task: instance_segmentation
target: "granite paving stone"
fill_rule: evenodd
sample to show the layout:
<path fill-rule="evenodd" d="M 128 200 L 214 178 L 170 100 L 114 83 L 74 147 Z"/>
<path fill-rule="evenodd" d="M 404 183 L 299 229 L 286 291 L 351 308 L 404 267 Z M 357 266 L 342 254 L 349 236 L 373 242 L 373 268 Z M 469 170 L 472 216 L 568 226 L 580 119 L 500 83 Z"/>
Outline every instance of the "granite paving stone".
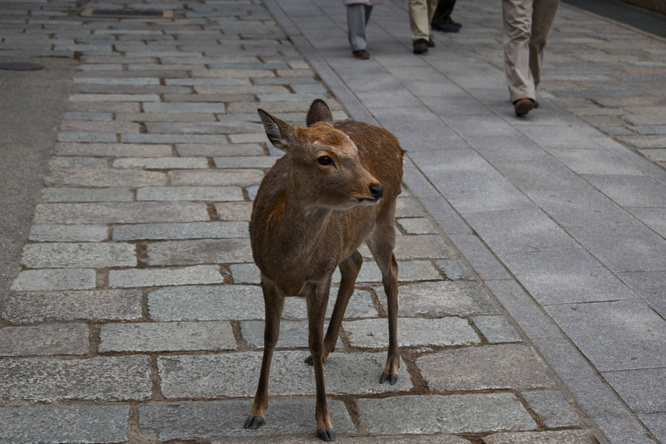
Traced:
<path fill-rule="evenodd" d="M 597 442 L 592 433 L 584 430 L 564 430 L 562 431 L 532 432 L 510 433 L 501 433 L 493 434 L 483 438 L 484 444 L 594 444 Z"/>
<path fill-rule="evenodd" d="M 505 316 L 476 316 L 471 318 L 474 324 L 491 344 L 518 342 L 522 342 L 522 339 L 514 327 Z"/>
<path fill-rule="evenodd" d="M 159 357 L 157 362 L 162 384 L 162 393 L 166 399 L 182 398 L 254 397 L 263 353 L 260 351 L 210 355 L 188 355 Z M 395 385 L 379 384 L 379 379 L 386 362 L 386 353 L 335 353 L 330 354 L 325 366 L 326 388 L 327 394 L 373 394 L 405 392 L 411 390 L 413 386 L 404 363 L 400 367 L 400 377 Z M 309 356 L 309 351 L 280 351 L 275 352 L 272 360 L 270 380 L 271 396 L 313 395 L 315 391 L 314 368 L 303 361 Z M 252 381 L 246 384 L 238 384 L 240 380 Z"/>
<path fill-rule="evenodd" d="M 96 274 L 95 270 L 89 269 L 40 269 L 38 270 L 25 270 L 20 272 L 10 287 L 12 291 L 47 291 L 92 289 L 96 287 Z"/>
<path fill-rule="evenodd" d="M 172 285 L 185 285 L 208 284 L 222 283 L 224 279 L 221 275 L 218 267 L 211 265 L 201 265 L 180 268 L 138 269 L 110 270 L 108 280 L 109 286 L 113 288 L 154 287 L 158 287 Z"/>
<path fill-rule="evenodd" d="M 498 345 L 445 350 L 418 358 L 416 362 L 431 390 L 438 392 L 490 389 L 517 389 L 553 387 L 555 383 L 551 377 L 543 360 L 537 356 L 535 352 L 525 345 L 517 344 Z"/>
<path fill-rule="evenodd" d="M 206 322 L 171 322 L 149 323 L 116 323 L 103 325 L 100 332 L 101 341 L 98 348 L 100 353 L 119 352 L 172 352 L 233 350 L 237 348 L 236 342 L 231 324 L 224 321 L 210 321 Z"/>
<path fill-rule="evenodd" d="M 142 318 L 142 292 L 135 290 L 90 290 L 88 291 L 61 291 L 13 293 L 7 298 L 1 313 L 2 318 L 10 322 L 28 324 L 43 322 L 92 321 L 125 321 L 138 320 Z"/>
<path fill-rule="evenodd" d="M 474 282 L 456 281 L 440 281 L 436 282 L 427 282 L 399 287 L 399 315 L 407 317 L 420 316 L 436 317 L 451 316 L 465 316 L 473 314 L 499 314 L 498 308 L 479 284 Z M 374 287 L 382 306 L 386 309 L 385 301 L 386 297 L 382 287 Z"/>
<path fill-rule="evenodd" d="M 129 425 L 130 406 L 124 405 L 90 405 L 88 406 L 42 406 L 20 407 L 0 407 L 0 441 L 21 444 L 37 443 L 52 444 L 65 442 L 96 443 L 119 443 L 127 441 Z"/>
<path fill-rule="evenodd" d="M 54 187 L 64 186 L 71 187 L 112 187 L 121 184 L 128 187 L 149 186 L 160 186 L 166 183 L 165 173 L 152 171 L 144 171 L 120 170 L 88 167 L 87 169 L 82 167 L 75 170 L 66 169 L 52 170 L 44 179 L 46 185 Z"/>
<path fill-rule="evenodd" d="M 407 318 L 398 318 L 398 342 L 400 347 L 429 346 L 437 346 L 435 347 L 470 345 L 480 343 L 480 339 L 467 320 L 457 317 L 447 317 L 435 319 Z M 343 330 L 347 335 L 351 347 L 370 348 L 380 348 L 388 346 L 388 319 L 365 319 L 364 320 L 348 321 L 343 322 Z"/>
<path fill-rule="evenodd" d="M 240 201 L 244 200 L 242 189 L 238 187 L 147 187 L 137 189 L 136 196 L 137 201 Z"/>
<path fill-rule="evenodd" d="M 129 188 L 120 188 L 113 187 L 109 188 L 96 189 L 76 188 L 47 188 L 42 191 L 42 198 L 49 202 L 93 202 L 116 201 L 134 201 L 134 196 L 132 192 Z"/>
<path fill-rule="evenodd" d="M 134 245 L 123 243 L 37 243 L 39 244 L 25 244 L 21 258 L 21 263 L 28 268 L 95 268 L 118 267 L 129 267 L 137 265 L 136 250 Z"/>
<path fill-rule="evenodd" d="M 101 402 L 139 400 L 150 400 L 152 383 L 151 379 L 150 360 L 149 356 L 114 356 L 72 360 L 64 360 L 44 358 L 25 360 L 13 358 L 0 360 L 0 402 L 47 402 L 51 403 L 68 400 L 83 400 Z"/>
<path fill-rule="evenodd" d="M 528 403 L 531 409 L 538 414 L 546 427 L 553 428 L 581 425 L 581 419 L 569 403 L 564 398 L 562 392 L 551 390 L 544 390 L 542 391 L 534 391 L 522 392 L 521 394 Z"/>
<path fill-rule="evenodd" d="M 165 402 L 143 404 L 139 406 L 139 428 L 155 430 L 160 441 L 189 440 L 224 437 L 223 442 L 228 442 L 229 437 L 259 437 L 270 436 L 272 441 L 282 435 L 314 435 L 316 424 L 314 417 L 314 398 L 301 398 L 291 399 L 271 398 L 271 409 L 267 413 L 266 424 L 259 429 L 251 430 L 242 428 L 252 404 L 252 400 Z M 330 413 L 335 432 L 343 434 L 355 434 L 357 431 L 343 402 L 336 400 L 328 400 Z"/>
<path fill-rule="evenodd" d="M 183 157 L 161 157 L 159 158 L 122 158 L 114 160 L 112 166 L 119 169 L 143 169 L 147 170 L 180 169 L 208 168 L 208 163 L 206 159 L 194 157 L 193 158 Z"/>
<path fill-rule="evenodd" d="M 73 222 L 79 224 L 107 224 L 130 223 L 179 222 L 197 222 L 206 221 L 210 219 L 205 203 L 174 202 L 135 202 L 127 203 L 122 202 L 118 203 L 67 203 L 37 204 L 34 222 L 42 224 L 68 224 Z"/>
<path fill-rule="evenodd" d="M 0 356 L 29 356 L 52 355 L 79 355 L 86 354 L 90 351 L 89 338 L 89 330 L 86 324 L 46 324 L 36 326 L 4 327 L 0 329 Z"/>
<path fill-rule="evenodd" d="M 308 322 L 306 320 L 300 321 L 281 320 L 279 338 L 275 348 L 309 348 L 308 342 L 309 334 Z M 240 325 L 243 338 L 250 347 L 262 349 L 264 345 L 264 335 L 265 321 L 241 321 Z M 342 342 L 339 338 L 336 344 L 336 349 L 341 349 L 344 347 Z"/>
<path fill-rule="evenodd" d="M 168 176 L 172 186 L 245 186 L 259 184 L 263 178 L 264 174 L 263 171 L 255 169 L 220 169 L 212 171 L 208 170 L 204 171 L 191 171 L 185 170 L 168 172 Z"/>
<path fill-rule="evenodd" d="M 203 239 L 200 240 L 164 241 L 149 244 L 147 250 L 147 263 L 152 266 L 190 265 L 201 264 L 217 264 L 222 263 L 253 262 L 249 239 Z"/>
<path fill-rule="evenodd" d="M 116 241 L 145 240 L 205 239 L 224 238 L 234 238 L 247 237 L 249 232 L 248 223 L 236 221 L 224 221 L 220 222 L 205 222 L 179 223 L 148 224 L 118 225 L 113 228 L 112 238 Z"/>
<path fill-rule="evenodd" d="M 662 413 L 666 412 L 666 401 L 663 389 L 666 378 L 666 368 L 647 368 L 643 369 L 613 372 L 604 372 L 604 377 L 613 388 L 633 410 L 639 413 Z"/>
<path fill-rule="evenodd" d="M 65 225 L 59 224 L 41 225 L 37 224 L 31 226 L 28 240 L 36 242 L 99 242 L 107 240 L 109 235 L 109 231 L 107 227 L 103 225 Z"/>
<path fill-rule="evenodd" d="M 514 431 L 535 429 L 537 425 L 515 396 L 509 393 L 492 393 L 484 394 L 450 395 L 446 396 L 436 395 L 413 395 L 374 399 L 359 399 L 357 403 L 362 421 L 366 423 L 371 434 L 420 434 L 449 433 L 468 433 L 510 430 Z M 400 422 L 394 419 L 400 417 Z"/>

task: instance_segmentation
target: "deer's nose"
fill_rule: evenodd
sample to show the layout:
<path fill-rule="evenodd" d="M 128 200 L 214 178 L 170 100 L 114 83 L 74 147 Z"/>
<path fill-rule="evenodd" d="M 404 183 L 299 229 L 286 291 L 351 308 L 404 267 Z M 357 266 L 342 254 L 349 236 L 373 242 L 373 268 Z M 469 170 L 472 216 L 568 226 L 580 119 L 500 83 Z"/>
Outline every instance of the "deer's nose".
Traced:
<path fill-rule="evenodd" d="M 372 195 L 375 200 L 378 200 L 383 197 L 384 191 L 384 186 L 382 185 L 370 185 L 369 189 Z"/>

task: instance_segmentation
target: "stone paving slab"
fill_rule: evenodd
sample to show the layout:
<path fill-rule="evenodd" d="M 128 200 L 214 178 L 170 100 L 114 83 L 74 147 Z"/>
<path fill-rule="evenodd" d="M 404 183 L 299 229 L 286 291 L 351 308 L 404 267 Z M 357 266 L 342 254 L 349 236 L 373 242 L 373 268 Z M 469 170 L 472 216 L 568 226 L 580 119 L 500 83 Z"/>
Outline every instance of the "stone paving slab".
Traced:
<path fill-rule="evenodd" d="M 1 442 L 22 443 L 61 443 L 65 442 L 94 443 L 118 443 L 127 442 L 130 407 L 126 405 L 99 406 L 48 406 L 26 407 L 0 407 L 0 438 Z"/>

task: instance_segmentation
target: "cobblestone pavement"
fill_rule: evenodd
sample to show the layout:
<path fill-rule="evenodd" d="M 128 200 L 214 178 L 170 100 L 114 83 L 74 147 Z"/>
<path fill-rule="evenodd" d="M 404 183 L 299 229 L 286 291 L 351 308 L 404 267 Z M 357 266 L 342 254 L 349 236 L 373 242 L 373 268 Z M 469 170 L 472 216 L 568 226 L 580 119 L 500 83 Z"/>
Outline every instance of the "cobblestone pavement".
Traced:
<path fill-rule="evenodd" d="M 93 9 L 156 8 L 174 10 L 174 19 L 80 17 L 82 5 L 73 0 L 2 2 L 0 58 L 75 57 L 80 62 L 57 134 L 55 149 L 20 261 L 22 267 L 0 309 L 0 443 L 46 442 L 268 442 L 297 443 L 314 441 L 314 373 L 302 360 L 308 355 L 304 300 L 288 298 L 271 378 L 271 402 L 266 426 L 249 432 L 241 427 L 251 406 L 261 360 L 263 304 L 258 274 L 252 260 L 247 229 L 252 199 L 265 172 L 279 155 L 268 143 L 256 113 L 257 106 L 302 126 L 311 100 L 324 97 L 340 120 L 349 114 L 259 0 L 131 2 L 94 0 L 82 6 Z M 485 283 L 408 187 L 399 199 L 397 257 L 400 267 L 400 341 L 403 363 L 396 386 L 377 384 L 385 360 L 386 320 L 380 277 L 368 252 L 336 351 L 325 366 L 332 419 L 340 442 L 487 443 L 606 443 L 606 439 Z M 646 437 L 632 442 L 658 442 Z"/>

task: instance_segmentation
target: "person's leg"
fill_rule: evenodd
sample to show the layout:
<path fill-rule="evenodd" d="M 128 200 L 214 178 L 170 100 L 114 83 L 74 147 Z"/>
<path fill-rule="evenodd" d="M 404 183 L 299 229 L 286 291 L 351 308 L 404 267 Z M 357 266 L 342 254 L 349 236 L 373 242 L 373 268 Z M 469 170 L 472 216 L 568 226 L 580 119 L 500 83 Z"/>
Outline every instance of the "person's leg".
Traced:
<path fill-rule="evenodd" d="M 365 50 L 367 46 L 366 33 L 365 35 L 366 15 L 366 11 L 363 4 L 354 4 L 346 6 L 347 12 L 348 38 L 352 51 Z"/>
<path fill-rule="evenodd" d="M 533 0 L 532 29 L 530 43 L 529 42 L 530 53 L 529 66 L 534 82 L 535 90 L 538 86 L 541 78 L 541 69 L 543 62 L 544 48 L 558 8 L 559 0 Z"/>
<path fill-rule="evenodd" d="M 503 30 L 505 70 L 510 97 L 512 102 L 525 98 L 534 99 L 535 95 L 534 81 L 529 68 L 529 44 L 531 36 L 532 0 L 502 0 L 503 18 Z"/>
<path fill-rule="evenodd" d="M 431 24 L 435 26 L 436 25 L 442 25 L 452 23 L 451 17 L 450 16 L 454 8 L 456 0 L 439 0 L 432 19 Z"/>
<path fill-rule="evenodd" d="M 430 12 L 428 9 L 428 2 L 431 0 L 409 0 L 409 8 L 410 24 L 412 36 L 412 41 L 424 40 L 428 41 L 430 37 Z"/>

